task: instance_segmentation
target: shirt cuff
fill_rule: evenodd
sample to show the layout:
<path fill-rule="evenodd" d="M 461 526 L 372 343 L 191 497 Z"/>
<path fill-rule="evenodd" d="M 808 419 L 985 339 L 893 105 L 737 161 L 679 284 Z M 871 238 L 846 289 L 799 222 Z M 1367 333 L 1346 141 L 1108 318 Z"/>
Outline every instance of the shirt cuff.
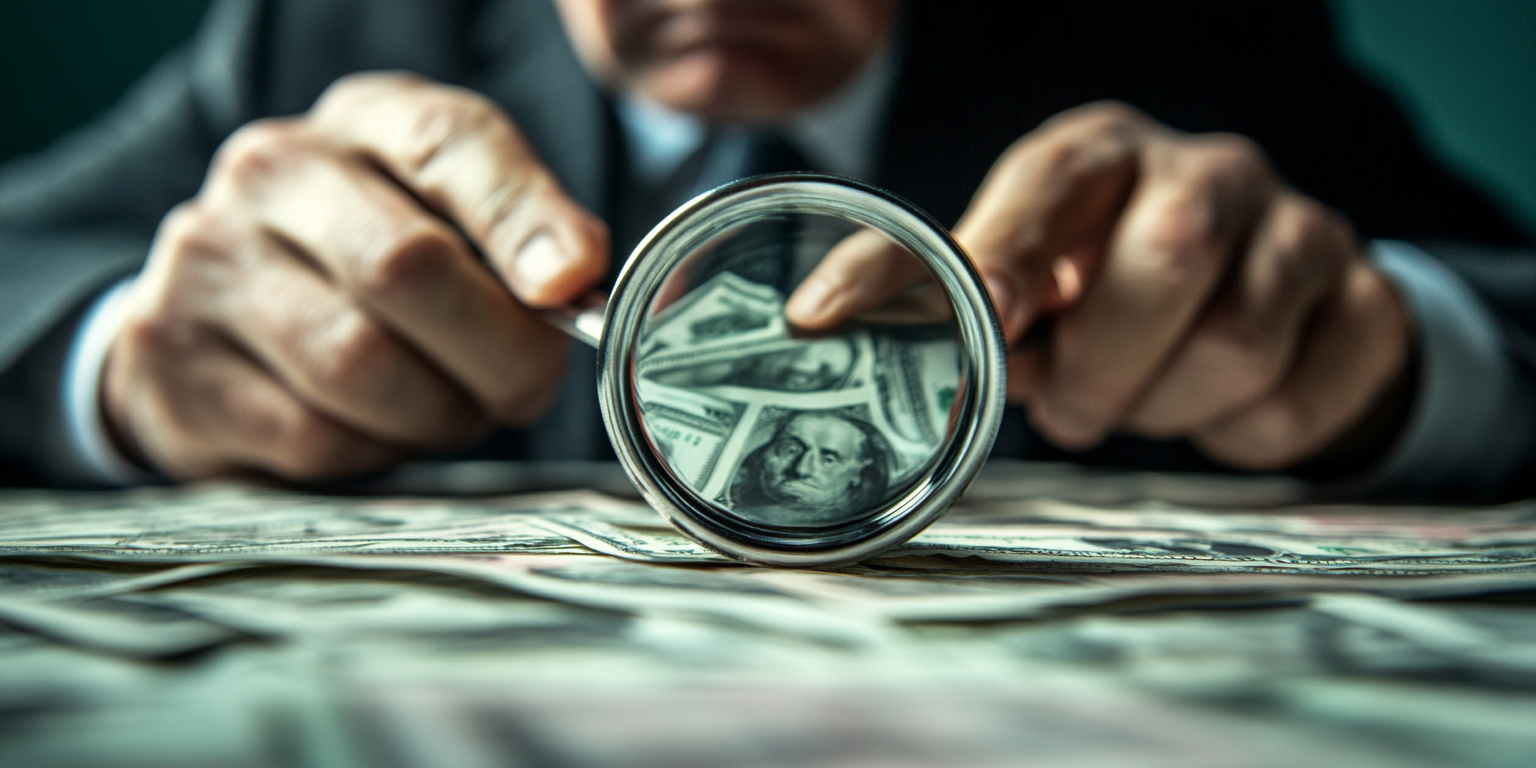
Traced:
<path fill-rule="evenodd" d="M 1484 494 L 1495 491 L 1516 472 L 1536 432 L 1536 388 L 1519 370 L 1507 350 L 1500 322 L 1454 272 L 1420 249 L 1399 241 L 1374 241 L 1371 260 L 1391 278 L 1406 303 L 1417 327 L 1420 359 L 1417 401 L 1397 445 L 1368 483 L 1372 491 L 1397 495 L 1457 492 Z"/>
<path fill-rule="evenodd" d="M 153 481 L 154 477 L 135 466 L 118 452 L 106 428 L 100 406 L 100 385 L 104 361 L 125 316 L 126 302 L 134 278 L 126 278 L 101 295 L 87 312 L 76 331 L 66 360 L 61 383 L 61 402 L 69 449 L 74 462 L 88 480 L 106 485 L 127 486 Z"/>

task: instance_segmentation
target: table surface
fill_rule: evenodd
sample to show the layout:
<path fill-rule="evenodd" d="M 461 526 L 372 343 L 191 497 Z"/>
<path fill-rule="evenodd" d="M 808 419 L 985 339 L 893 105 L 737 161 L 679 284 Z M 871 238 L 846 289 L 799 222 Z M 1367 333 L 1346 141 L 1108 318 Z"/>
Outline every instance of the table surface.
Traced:
<path fill-rule="evenodd" d="M 467 465 L 416 467 L 365 482 L 301 492 L 219 486 L 106 494 L 0 493 L 0 765 L 846 766 L 1161 765 L 1532 766 L 1536 760 L 1536 574 L 1527 563 L 1430 575 L 1159 567 L 908 554 L 838 571 L 797 571 L 693 560 L 658 562 L 606 553 L 553 534 L 496 547 L 462 509 L 507 510 L 556 488 L 595 487 L 632 509 L 623 475 L 612 465 Z M 1323 514 L 1286 480 L 1189 478 L 1008 465 L 989 468 L 957 515 L 1027 497 L 1112 516 L 1215 508 L 1275 515 Z M 1536 533 L 1536 512 L 1517 507 L 1458 512 L 1486 533 L 1496 516 L 1503 541 Z M 215 552 L 210 534 L 148 530 L 172 514 L 203 514 L 227 538 Z M 530 520 L 558 533 L 564 519 L 536 505 L 504 513 L 505 534 Z M 410 534 L 426 518 L 467 531 L 464 539 Z M 278 552 L 275 529 L 298 521 L 308 533 Z M 69 521 L 53 540 L 34 534 L 49 521 Z M 132 537 L 104 521 L 140 521 Z M 1402 520 L 1429 520 L 1423 508 L 1402 509 Z"/>

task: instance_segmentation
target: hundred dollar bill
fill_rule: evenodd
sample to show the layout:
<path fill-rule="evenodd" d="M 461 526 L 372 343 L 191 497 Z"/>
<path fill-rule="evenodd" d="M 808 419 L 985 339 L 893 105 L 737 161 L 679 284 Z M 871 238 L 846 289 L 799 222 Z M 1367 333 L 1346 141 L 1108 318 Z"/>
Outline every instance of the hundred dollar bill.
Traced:
<path fill-rule="evenodd" d="M 671 350 L 705 348 L 738 344 L 763 339 L 783 338 L 787 333 L 782 296 L 772 288 L 749 281 L 729 272 L 722 272 L 704 284 L 667 304 L 667 287 L 663 289 L 657 303 L 665 305 L 646 321 L 639 357 L 643 359 Z"/>
<path fill-rule="evenodd" d="M 662 385 L 641 379 L 637 387 L 641 410 L 645 417 L 645 426 L 652 445 L 672 470 L 695 488 L 706 486 L 721 462 L 721 456 L 749 408 L 746 404 L 730 401 L 687 389 Z"/>
<path fill-rule="evenodd" d="M 1218 533 L 1252 533 L 1308 536 L 1337 540 L 1359 537 L 1367 539 L 1398 539 L 1458 548 L 1517 543 L 1536 544 L 1536 504 L 1527 502 L 1477 509 L 1423 506 L 1376 506 L 1341 504 L 1275 505 L 1257 508 L 1241 504 L 1188 505 L 1152 500 L 1115 504 L 1090 504 L 1053 498 L 995 499 L 973 500 L 970 496 L 949 518 L 950 523 L 985 525 L 990 521 L 1044 525 L 1062 524 L 1087 525 L 1099 528 L 1150 528 Z"/>
<path fill-rule="evenodd" d="M 703 491 L 740 517 L 768 524 L 795 525 L 823 525 L 843 522 L 879 505 L 897 490 L 895 471 L 903 465 L 903 458 L 892 447 L 890 438 L 874 425 L 870 405 L 863 404 L 838 408 L 806 409 L 766 405 L 756 410 L 754 421 L 735 444 L 724 471 Z M 812 461 L 817 465 L 812 470 L 804 466 Z"/>
<path fill-rule="evenodd" d="M 920 571 L 936 569 L 974 572 L 1007 568 L 1088 573 L 1168 571 L 1413 576 L 1436 574 L 1504 574 L 1522 584 L 1536 577 L 1536 524 L 1527 505 L 1480 510 L 1346 506 L 1252 510 L 1206 509 L 1149 503 L 1110 509 L 1041 499 L 1007 504 L 993 501 L 977 504 L 962 502 L 948 515 L 899 548 L 871 561 Z M 719 557 L 704 546 L 691 544 L 657 522 L 606 517 L 602 512 L 558 516 L 563 530 L 607 553 L 636 560 L 709 562 Z"/>
<path fill-rule="evenodd" d="M 974 557 L 1024 564 L 1091 569 L 1137 569 L 1205 571 L 1336 571 L 1388 574 L 1475 571 L 1501 569 L 1536 570 L 1536 546 L 1503 546 L 1457 549 L 1426 542 L 1349 537 L 1328 539 L 1270 534 L 1235 534 L 1158 530 L 1099 529 L 1083 527 L 968 527 L 938 524 L 919 535 L 889 556 L 941 554 L 952 557 Z"/>
<path fill-rule="evenodd" d="M 212 484 L 187 488 L 147 489 L 115 494 L 55 494 L 23 493 L 0 495 L 0 556 L 59 555 L 153 559 L 245 559 L 313 553 L 536 552 L 549 554 L 587 551 L 579 544 L 532 521 L 539 513 L 629 504 L 590 492 L 541 494 L 485 500 L 461 499 L 351 498 L 286 492 L 234 484 Z"/>
<path fill-rule="evenodd" d="M 702 496 L 753 522 L 798 526 L 835 524 L 856 518 L 902 492 L 933 461 L 952 427 L 950 415 L 960 381 L 959 351 L 953 327 L 943 325 L 851 326 L 833 335 L 799 338 L 783 323 L 736 320 L 750 298 L 752 312 L 782 318 L 785 297 L 775 290 L 723 272 L 659 315 L 635 361 L 640 408 L 650 438 L 677 475 Z M 698 330 L 729 327 L 743 330 L 723 336 Z"/>
<path fill-rule="evenodd" d="M 879 395 L 880 413 L 894 432 L 912 442 L 935 447 L 947 438 L 953 427 L 951 416 L 960 381 L 959 349 L 952 327 L 931 325 L 906 328 L 889 328 L 871 335 L 875 359 L 873 373 Z"/>
<path fill-rule="evenodd" d="M 868 383 L 862 363 L 868 356 L 867 333 L 812 339 L 795 339 L 785 336 L 705 348 L 670 349 L 639 360 L 636 371 L 642 378 L 666 385 L 730 393 L 749 398 L 780 397 L 803 401 L 807 400 L 826 401 L 833 392 L 862 391 Z"/>
<path fill-rule="evenodd" d="M 45 601 L 0 600 L 0 624 L 18 627 L 59 643 L 133 658 L 155 658 L 178 655 L 211 647 L 239 637 L 241 633 L 224 625 L 200 619 L 175 608 L 144 604 L 120 597 L 96 597 L 98 598 Z"/>
<path fill-rule="evenodd" d="M 58 600 L 95 598 L 137 591 L 229 572 L 246 566 L 229 562 L 191 564 L 175 566 L 118 562 L 85 562 L 64 558 L 11 558 L 0 560 L 0 603 L 32 603 Z"/>

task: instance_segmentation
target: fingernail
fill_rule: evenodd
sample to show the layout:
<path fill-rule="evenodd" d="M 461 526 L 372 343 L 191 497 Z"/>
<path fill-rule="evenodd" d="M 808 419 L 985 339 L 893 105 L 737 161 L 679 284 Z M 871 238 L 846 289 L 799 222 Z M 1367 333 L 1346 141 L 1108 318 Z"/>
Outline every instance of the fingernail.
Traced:
<path fill-rule="evenodd" d="M 786 306 L 786 316 L 801 323 L 811 323 L 824 316 L 827 312 L 830 301 L 836 289 L 829 281 L 818 279 L 809 279 L 801 284 L 792 295 Z"/>
<path fill-rule="evenodd" d="M 558 246 L 553 237 L 546 233 L 540 233 L 529 239 L 515 257 L 514 267 L 520 280 L 527 290 L 536 292 L 544 287 L 567 268 L 573 261 L 572 256 Z"/>

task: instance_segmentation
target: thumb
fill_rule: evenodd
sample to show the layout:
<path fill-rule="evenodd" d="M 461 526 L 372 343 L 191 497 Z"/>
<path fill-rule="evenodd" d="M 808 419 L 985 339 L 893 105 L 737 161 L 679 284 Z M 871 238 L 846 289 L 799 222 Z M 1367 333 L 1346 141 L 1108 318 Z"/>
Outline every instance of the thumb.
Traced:
<path fill-rule="evenodd" d="M 487 258 L 519 299 L 529 306 L 548 307 L 569 304 L 589 291 L 602 276 L 608 264 L 609 235 L 604 223 L 570 199 L 558 187 L 541 197 L 525 198 L 521 209 L 497 227 L 510 232 L 498 232 L 490 241 L 511 244 L 487 253 Z"/>
<path fill-rule="evenodd" d="M 918 258 L 877 230 L 865 228 L 849 236 L 834 246 L 790 296 L 785 309 L 786 318 L 797 326 L 811 330 L 821 330 L 833 327 L 856 315 L 882 306 L 897 295 L 930 278 L 928 270 Z"/>
<path fill-rule="evenodd" d="M 341 78 L 322 95 L 309 118 L 326 136 L 378 163 L 432 211 L 454 223 L 485 255 L 492 266 L 522 302 L 535 306 L 565 305 L 591 288 L 607 269 L 608 234 L 605 225 L 568 195 L 516 125 L 496 104 L 474 92 L 395 73 L 368 73 Z"/>

